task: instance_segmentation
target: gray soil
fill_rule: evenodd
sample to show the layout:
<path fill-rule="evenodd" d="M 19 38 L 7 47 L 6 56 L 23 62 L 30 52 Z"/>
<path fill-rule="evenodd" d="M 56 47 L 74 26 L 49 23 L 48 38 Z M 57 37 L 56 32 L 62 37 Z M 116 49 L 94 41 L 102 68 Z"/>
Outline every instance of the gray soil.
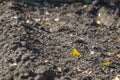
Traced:
<path fill-rule="evenodd" d="M 120 80 L 119 75 L 120 77 L 120 19 L 118 9 L 119 11 L 120 4 L 115 6 L 110 6 L 101 2 L 97 1 L 93 1 L 92 3 L 88 4 L 82 1 L 78 2 L 60 3 L 46 2 L 47 1 L 39 2 L 28 2 L 20 1 L 22 2 L 12 1 L 2 1 L 0 4 L 0 80 Z M 76 48 L 83 56 L 73 56 L 70 54 L 73 48 Z"/>

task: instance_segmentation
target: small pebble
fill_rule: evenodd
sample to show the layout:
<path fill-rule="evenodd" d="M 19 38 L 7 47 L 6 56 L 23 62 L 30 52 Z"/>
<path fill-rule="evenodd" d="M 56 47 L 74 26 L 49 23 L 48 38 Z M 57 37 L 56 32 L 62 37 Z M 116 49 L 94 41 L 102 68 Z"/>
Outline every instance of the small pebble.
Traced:
<path fill-rule="evenodd" d="M 28 20 L 25 22 L 28 24 L 32 24 L 32 21 Z"/>
<path fill-rule="evenodd" d="M 12 63 L 14 64 L 10 64 L 10 66 L 17 66 L 17 63 Z"/>
<path fill-rule="evenodd" d="M 21 45 L 24 46 L 26 45 L 26 41 L 21 41 Z"/>
<path fill-rule="evenodd" d="M 24 76 L 29 76 L 29 73 L 24 73 Z"/>
<path fill-rule="evenodd" d="M 95 52 L 93 51 L 91 51 L 90 54 L 95 54 Z"/>
<path fill-rule="evenodd" d="M 117 53 L 113 52 L 106 52 L 105 55 L 109 56 L 113 56 Z"/>
<path fill-rule="evenodd" d="M 10 70 L 11 72 L 15 70 L 17 66 L 12 66 L 9 68 L 9 72 Z"/>
<path fill-rule="evenodd" d="M 47 11 L 44 13 L 47 15 L 51 14 Z"/>
<path fill-rule="evenodd" d="M 59 18 L 55 18 L 54 21 L 57 21 L 55 22 L 59 21 Z"/>
<path fill-rule="evenodd" d="M 39 19 L 34 19 L 35 22 L 39 22 L 41 20 Z"/>
<path fill-rule="evenodd" d="M 70 37 L 73 37 L 73 34 L 69 34 Z"/>
<path fill-rule="evenodd" d="M 101 21 L 100 20 L 96 20 L 97 25 L 98 24 L 101 24 Z"/>
<path fill-rule="evenodd" d="M 31 20 L 27 20 L 26 23 L 29 23 L 30 21 Z"/>
<path fill-rule="evenodd" d="M 40 78 L 40 75 L 38 75 L 33 79 L 36 80 L 40 80 L 41 76 Z"/>
<path fill-rule="evenodd" d="M 16 16 L 11 17 L 14 19 L 18 19 L 18 17 Z"/>
<path fill-rule="evenodd" d="M 50 60 L 44 60 L 45 64 L 46 63 Z"/>
<path fill-rule="evenodd" d="M 98 14 L 99 18 L 101 15 L 99 12 Z"/>
<path fill-rule="evenodd" d="M 62 72 L 62 68 L 61 67 L 57 67 L 57 72 Z"/>
<path fill-rule="evenodd" d="M 83 8 L 87 8 L 88 6 L 89 5 L 84 5 Z"/>

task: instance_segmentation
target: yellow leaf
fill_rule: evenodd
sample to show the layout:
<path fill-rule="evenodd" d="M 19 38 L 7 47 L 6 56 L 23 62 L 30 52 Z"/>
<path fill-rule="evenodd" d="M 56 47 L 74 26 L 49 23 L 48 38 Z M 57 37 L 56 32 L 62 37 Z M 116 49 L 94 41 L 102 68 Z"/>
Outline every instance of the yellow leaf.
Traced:
<path fill-rule="evenodd" d="M 66 23 L 63 22 L 58 22 L 59 25 L 62 26 Z"/>
<path fill-rule="evenodd" d="M 110 65 L 110 62 L 109 61 L 105 61 L 104 60 L 103 65 L 106 66 Z"/>
<path fill-rule="evenodd" d="M 51 25 L 50 21 L 46 21 L 45 24 L 49 26 L 50 25 Z"/>
<path fill-rule="evenodd" d="M 82 54 L 75 48 L 73 48 L 71 52 L 71 55 L 74 56 L 82 56 Z"/>
<path fill-rule="evenodd" d="M 57 53 L 60 51 L 56 49 L 55 48 L 54 52 Z"/>

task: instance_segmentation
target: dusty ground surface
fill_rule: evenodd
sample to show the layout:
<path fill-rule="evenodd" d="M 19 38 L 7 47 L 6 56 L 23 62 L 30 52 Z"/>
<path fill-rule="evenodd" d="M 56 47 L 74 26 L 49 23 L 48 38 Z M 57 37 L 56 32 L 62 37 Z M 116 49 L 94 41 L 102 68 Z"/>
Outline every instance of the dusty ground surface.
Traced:
<path fill-rule="evenodd" d="M 120 19 L 116 10 L 112 7 L 107 7 L 95 1 L 90 4 L 86 4 L 81 2 L 75 2 L 71 4 L 64 3 L 60 4 L 52 4 L 45 2 L 44 3 L 26 4 L 20 2 L 8 1 L 4 1 L 0 3 L 0 80 L 120 80 L 119 75 L 120 77 Z M 76 53 L 80 52 L 78 53 L 82 56 L 75 56 L 71 55 L 73 49 L 77 49 Z"/>

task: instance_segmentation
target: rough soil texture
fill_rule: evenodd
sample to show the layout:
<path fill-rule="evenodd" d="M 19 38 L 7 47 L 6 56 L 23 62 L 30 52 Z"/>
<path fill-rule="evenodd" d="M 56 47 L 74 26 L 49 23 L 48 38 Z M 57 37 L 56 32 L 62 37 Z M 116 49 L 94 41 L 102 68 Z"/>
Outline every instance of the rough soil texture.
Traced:
<path fill-rule="evenodd" d="M 7 1 L 2 1 L 0 4 L 0 80 L 120 80 L 119 75 L 120 77 L 120 18 L 118 13 L 114 6 L 110 7 L 103 5 L 97 1 L 94 1 L 90 4 L 86 4 L 82 2 L 75 2 L 71 4 L 64 3 L 58 4 L 45 2 L 43 3 L 26 4 L 21 2 Z M 70 54 L 73 48 L 77 49 L 82 56 L 73 56 Z M 116 6 L 117 7 L 119 10 L 119 6 Z"/>

